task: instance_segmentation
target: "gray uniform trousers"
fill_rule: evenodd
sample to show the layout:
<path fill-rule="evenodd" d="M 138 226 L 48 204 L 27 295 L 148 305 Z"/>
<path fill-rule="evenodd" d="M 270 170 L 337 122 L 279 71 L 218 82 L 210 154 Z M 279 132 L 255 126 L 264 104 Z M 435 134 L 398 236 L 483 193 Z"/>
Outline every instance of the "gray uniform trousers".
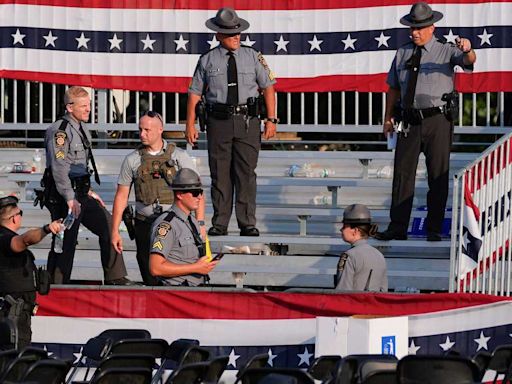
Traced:
<path fill-rule="evenodd" d="M 420 152 L 425 153 L 429 190 L 427 196 L 427 206 L 428 210 L 426 222 L 427 232 L 441 233 L 448 193 L 450 152 L 453 134 L 453 125 L 442 113 L 422 120 L 420 124 L 411 126 L 406 138 L 402 133 L 398 139 L 394 162 L 394 171 L 392 191 L 392 203 L 390 213 L 391 222 L 389 229 L 406 234 L 413 204 L 416 172 Z"/>
<path fill-rule="evenodd" d="M 226 120 L 220 120 L 209 116 L 207 128 L 209 163 L 212 182 L 211 191 L 211 196 L 214 209 L 214 214 L 212 218 L 212 225 L 227 229 L 231 215 L 233 203 L 233 195 L 235 192 L 235 211 L 239 228 L 255 226 L 256 222 L 255 212 L 256 208 L 256 169 L 261 142 L 260 120 L 254 117 L 250 119 L 249 129 L 247 128 L 244 115 L 234 115 Z"/>

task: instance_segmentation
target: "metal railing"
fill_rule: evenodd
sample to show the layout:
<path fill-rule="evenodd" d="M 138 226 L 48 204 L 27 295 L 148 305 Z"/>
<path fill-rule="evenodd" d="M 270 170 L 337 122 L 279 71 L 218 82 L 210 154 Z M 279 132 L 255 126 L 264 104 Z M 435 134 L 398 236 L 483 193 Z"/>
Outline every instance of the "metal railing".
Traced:
<path fill-rule="evenodd" d="M 512 131 L 490 147 L 476 160 L 454 176 L 453 187 L 452 237 L 451 250 L 450 291 L 465 292 L 474 292 L 509 296 L 511 292 L 511 280 L 512 254 L 511 250 L 512 228 L 511 216 L 512 168 Z"/>

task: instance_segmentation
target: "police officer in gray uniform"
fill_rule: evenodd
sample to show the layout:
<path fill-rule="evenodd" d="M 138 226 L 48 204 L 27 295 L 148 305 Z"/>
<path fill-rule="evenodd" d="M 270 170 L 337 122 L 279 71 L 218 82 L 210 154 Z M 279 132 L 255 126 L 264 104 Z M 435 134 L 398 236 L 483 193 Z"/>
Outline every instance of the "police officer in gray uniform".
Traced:
<path fill-rule="evenodd" d="M 406 240 L 409 221 L 413 202 L 416 170 L 420 152 L 425 153 L 428 175 L 429 191 L 427 197 L 428 213 L 426 223 L 428 241 L 440 241 L 442 226 L 448 193 L 449 162 L 453 131 L 453 120 L 457 113 L 457 109 L 454 105 L 458 96 L 454 91 L 454 68 L 459 65 L 466 71 L 472 70 L 472 65 L 477 59 L 468 39 L 458 38 L 455 44 L 440 42 L 434 35 L 434 24 L 444 16 L 439 12 L 433 11 L 429 5 L 423 2 L 418 2 L 412 6 L 409 14 L 401 18 L 400 23 L 410 27 L 411 41 L 405 44 L 398 49 L 387 78 L 389 89 L 387 93 L 385 117 L 383 131 L 385 135 L 392 132 L 394 120 L 393 111 L 399 100 L 402 111 L 403 125 L 403 132 L 399 134 L 395 155 L 392 193 L 391 222 L 387 230 L 376 235 L 377 240 Z"/>
<path fill-rule="evenodd" d="M 371 223 L 371 217 L 370 212 L 366 206 L 361 204 L 354 204 L 347 207 L 344 212 L 341 231 L 342 239 L 351 244 L 351 248 L 342 254 L 338 263 L 338 272 L 336 289 L 343 290 L 367 291 L 386 292 L 388 289 L 387 270 L 385 259 L 381 252 L 368 244 L 367 240 L 369 236 L 373 236 L 376 232 L 377 226 Z"/>
<path fill-rule="evenodd" d="M 45 139 L 46 154 L 45 187 L 53 191 L 46 205 L 50 211 L 52 220 L 65 217 L 71 211 L 75 217 L 74 225 L 64 233 L 63 253 L 55 253 L 53 249 L 54 237 L 51 250 L 48 257 L 48 269 L 55 284 L 69 284 L 79 227 L 81 223 L 99 237 L 101 260 L 104 273 L 105 284 L 116 285 L 129 285 L 133 283 L 125 277 L 127 273 L 122 255 L 116 252 L 111 245 L 110 235 L 111 217 L 100 197 L 92 191 L 90 182 L 89 161 L 93 169 L 95 180 L 99 185 L 99 177 L 92 155 L 91 136 L 87 128 L 82 123 L 88 122 L 90 111 L 90 98 L 86 90 L 80 87 L 71 87 L 66 92 L 64 98 L 66 109 L 66 114 L 47 129 Z"/>
<path fill-rule="evenodd" d="M 194 162 L 187 152 L 173 144 L 163 140 L 163 121 L 161 115 L 150 110 L 141 117 L 139 124 L 139 131 L 142 144 L 135 150 L 126 156 L 121 167 L 113 209 L 112 244 L 117 252 L 122 252 L 123 246 L 119 230 L 124 210 L 127 205 L 131 186 L 134 185 L 136 204 L 136 213 L 134 219 L 134 236 L 137 248 L 137 259 L 141 275 L 145 285 L 157 285 L 157 279 L 149 273 L 149 248 L 152 223 L 159 216 L 170 208 L 174 198 L 172 190 L 168 186 L 179 169 L 189 168 L 197 172 Z M 201 199 L 199 207 L 195 212 L 196 218 L 199 222 L 202 236 L 206 234 L 204 218 L 204 199 L 201 194 Z"/>
<path fill-rule="evenodd" d="M 212 181 L 211 194 L 214 211 L 211 227 L 208 234 L 212 236 L 226 235 L 233 204 L 233 194 L 235 193 L 235 210 L 241 236 L 259 236 L 255 218 L 256 200 L 256 169 L 261 142 L 258 95 L 262 92 L 267 112 L 263 137 L 269 139 L 275 135 L 277 120 L 275 110 L 274 76 L 262 55 L 252 48 L 240 45 L 240 33 L 249 27 L 249 23 L 238 16 L 234 9 L 226 7 L 220 9 L 215 16 L 206 22 L 207 27 L 217 32 L 216 36 L 220 44 L 200 57 L 188 93 L 186 135 L 188 142 L 192 144 L 197 141 L 198 133 L 194 125 L 196 117 L 195 108 L 203 95 L 206 102 L 209 163 Z"/>
<path fill-rule="evenodd" d="M 150 246 L 150 271 L 152 275 L 157 277 L 164 285 L 179 286 L 197 286 L 205 283 L 209 272 L 217 265 L 218 261 L 210 261 L 208 256 L 205 256 L 205 247 L 199 232 L 199 224 L 191 212 L 198 208 L 203 191 L 201 182 L 198 174 L 189 168 L 183 168 L 176 173 L 172 185 L 174 193 L 174 202 L 171 208 L 156 219 L 153 225 Z"/>

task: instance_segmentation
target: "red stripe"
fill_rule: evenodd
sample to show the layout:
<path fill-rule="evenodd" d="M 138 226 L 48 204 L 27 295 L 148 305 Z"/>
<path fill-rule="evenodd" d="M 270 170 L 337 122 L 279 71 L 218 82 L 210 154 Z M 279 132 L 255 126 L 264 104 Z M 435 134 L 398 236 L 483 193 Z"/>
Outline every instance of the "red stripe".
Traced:
<path fill-rule="evenodd" d="M 260 0 L 256 1 L 238 0 L 227 1 L 222 0 L 123 0 L 14 0 L 0 0 L 0 4 L 15 4 L 36 5 L 70 7 L 93 8 L 143 9 L 185 9 L 208 10 L 216 10 L 224 6 L 231 6 L 238 10 L 309 10 L 357 8 L 384 6 L 400 6 L 411 5 L 412 0 L 317 0 L 313 1 L 299 0 Z M 429 4 L 471 4 L 494 3 L 504 3 L 509 2 L 506 0 L 494 0 L 490 1 L 482 0 L 454 0 L 450 1 L 440 0 L 430 0 Z"/>
<path fill-rule="evenodd" d="M 431 294 L 409 295 L 383 294 L 332 294 L 282 293 L 236 293 L 195 291 L 135 290 L 110 290 L 54 288 L 48 296 L 39 296 L 37 301 L 40 305 L 37 316 L 48 316 L 116 318 L 178 318 L 201 319 L 279 319 L 312 318 L 319 316 L 381 315 L 394 316 L 417 314 L 487 304 L 512 299 L 510 298 L 473 294 Z"/>
<path fill-rule="evenodd" d="M 57 73 L 18 71 L 4 70 L 0 72 L 0 77 L 22 80 L 37 81 L 62 84 L 86 86 L 101 89 L 123 89 L 137 91 L 170 92 L 186 93 L 191 79 L 190 77 L 154 77 L 132 76 L 82 75 L 77 75 Z M 386 74 L 376 74 L 372 75 L 343 75 L 321 76 L 313 78 L 278 78 L 276 90 L 282 92 L 318 92 L 341 91 L 378 92 L 387 92 Z M 512 72 L 489 72 L 473 74 L 458 74 L 456 83 L 458 91 L 466 93 L 481 92 L 512 91 Z"/>
<path fill-rule="evenodd" d="M 480 219 L 480 211 L 477 205 L 474 203 L 472 195 L 469 186 L 468 179 L 466 178 L 465 188 L 464 192 L 464 196 L 465 204 L 471 209 L 472 209 L 474 216 L 477 222 L 478 223 Z"/>

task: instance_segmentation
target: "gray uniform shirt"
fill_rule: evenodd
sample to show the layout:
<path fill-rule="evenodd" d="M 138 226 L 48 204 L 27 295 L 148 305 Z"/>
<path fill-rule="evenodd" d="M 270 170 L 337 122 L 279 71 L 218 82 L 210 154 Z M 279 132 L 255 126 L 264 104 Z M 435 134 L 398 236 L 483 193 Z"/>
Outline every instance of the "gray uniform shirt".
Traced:
<path fill-rule="evenodd" d="M 338 270 L 342 267 L 343 259 L 346 258 L 342 272 L 338 279 L 336 289 L 344 290 L 364 291 L 371 270 L 372 271 L 368 291 L 386 292 L 388 290 L 387 269 L 385 259 L 381 252 L 369 245 L 366 239 L 361 239 L 354 243 L 351 248 L 344 253 L 341 257 L 338 266 Z"/>
<path fill-rule="evenodd" d="M 446 103 L 440 99 L 443 94 L 452 92 L 454 88 L 454 66 L 460 66 L 466 72 L 472 72 L 472 66 L 465 66 L 463 62 L 463 52 L 454 45 L 450 43 L 443 43 L 439 41 L 434 36 L 431 40 L 423 46 L 418 77 L 413 105 L 413 108 L 422 109 L 441 106 Z M 410 72 L 407 62 L 411 59 L 415 46 L 412 41 L 401 46 L 397 51 L 387 78 L 388 85 L 393 88 L 400 89 L 401 93 L 402 102 L 404 99 Z"/>
<path fill-rule="evenodd" d="M 176 264 L 191 264 L 196 262 L 199 258 L 199 251 L 195 243 L 191 225 L 195 226 L 196 231 L 199 232 L 199 226 L 197 221 L 193 216 L 188 215 L 175 205 L 172 205 L 171 209 L 165 212 L 157 218 L 153 224 L 150 245 L 150 253 L 156 253 L 161 255 L 169 261 Z M 180 285 L 187 279 L 189 286 L 196 286 L 204 282 L 204 276 L 199 274 L 195 274 L 166 278 L 159 278 L 164 285 Z M 176 213 L 170 223 L 164 221 L 170 211 Z M 189 220 L 190 216 L 191 222 Z"/>
<path fill-rule="evenodd" d="M 118 180 L 118 185 L 131 186 L 137 177 L 137 171 L 141 164 L 141 157 L 138 149 L 137 149 L 127 155 L 122 163 Z M 199 174 L 193 160 L 186 151 L 180 148 L 176 147 L 171 156 L 171 160 L 174 160 L 176 171 L 183 168 L 190 168 Z M 144 205 L 141 201 L 136 201 L 136 211 L 140 214 L 147 217 L 151 216 L 153 213 L 153 209 L 152 205 Z M 164 139 L 163 142 L 163 149 L 156 155 L 160 155 L 164 153 L 168 144 Z M 164 211 L 168 210 L 172 206 L 169 204 L 162 204 L 161 206 Z"/>
<path fill-rule="evenodd" d="M 228 50 L 220 45 L 201 56 L 196 67 L 189 90 L 189 92 L 198 95 L 202 95 L 205 88 L 206 102 L 210 104 L 217 103 L 225 104 L 227 99 L 228 88 L 227 78 Z M 259 93 L 258 89 L 265 89 L 276 82 L 272 73 L 261 53 L 250 47 L 242 46 L 239 49 L 233 52 L 237 64 L 239 104 L 245 104 L 249 97 L 258 97 Z"/>
<path fill-rule="evenodd" d="M 51 167 L 57 190 L 66 201 L 74 199 L 75 195 L 72 187 L 70 178 L 79 177 L 89 175 L 88 164 L 88 151 L 92 149 L 85 148 L 79 128 L 81 124 L 77 122 L 66 113 L 62 119 L 69 121 L 64 132 L 59 130 L 62 120 L 58 120 L 47 129 L 45 136 L 46 160 L 46 164 Z M 82 122 L 82 127 L 87 137 L 87 141 L 91 144 L 91 136 L 86 126 Z"/>

